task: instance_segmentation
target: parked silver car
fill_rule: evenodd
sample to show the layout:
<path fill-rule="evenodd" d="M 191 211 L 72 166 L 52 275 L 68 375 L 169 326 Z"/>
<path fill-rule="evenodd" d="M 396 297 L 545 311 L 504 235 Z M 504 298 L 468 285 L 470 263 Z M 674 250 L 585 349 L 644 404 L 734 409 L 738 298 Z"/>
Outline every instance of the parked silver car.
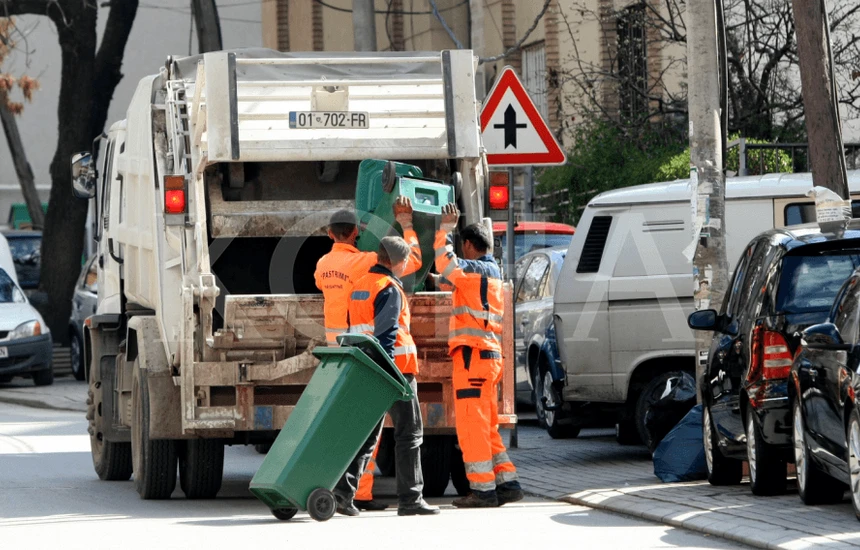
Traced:
<path fill-rule="evenodd" d="M 98 288 L 96 256 L 92 256 L 85 264 L 77 281 L 72 301 L 72 311 L 69 323 L 69 334 L 71 363 L 73 374 L 77 380 L 85 380 L 86 374 L 83 345 L 83 325 L 86 318 L 96 313 Z"/>
<path fill-rule="evenodd" d="M 568 247 L 554 247 L 533 251 L 526 254 L 516 262 L 517 285 L 515 295 L 515 349 L 517 385 L 516 389 L 517 402 L 534 404 L 540 424 L 554 437 L 575 437 L 579 431 L 553 407 L 561 404 L 560 395 L 563 371 L 559 363 L 553 318 L 553 295 Z"/>

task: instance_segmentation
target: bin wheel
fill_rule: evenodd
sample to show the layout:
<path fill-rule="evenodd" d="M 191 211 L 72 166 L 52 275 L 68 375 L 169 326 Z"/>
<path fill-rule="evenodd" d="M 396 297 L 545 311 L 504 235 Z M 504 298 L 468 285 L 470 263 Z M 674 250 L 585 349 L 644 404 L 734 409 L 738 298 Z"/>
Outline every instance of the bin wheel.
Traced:
<path fill-rule="evenodd" d="M 336 508 L 336 500 L 334 495 L 330 490 L 319 488 L 311 492 L 308 498 L 307 505 L 307 511 L 312 518 L 317 521 L 326 521 L 335 515 Z"/>
<path fill-rule="evenodd" d="M 272 510 L 271 511 L 273 516 L 280 520 L 286 521 L 291 519 L 297 514 L 298 510 L 295 508 L 281 508 Z"/>

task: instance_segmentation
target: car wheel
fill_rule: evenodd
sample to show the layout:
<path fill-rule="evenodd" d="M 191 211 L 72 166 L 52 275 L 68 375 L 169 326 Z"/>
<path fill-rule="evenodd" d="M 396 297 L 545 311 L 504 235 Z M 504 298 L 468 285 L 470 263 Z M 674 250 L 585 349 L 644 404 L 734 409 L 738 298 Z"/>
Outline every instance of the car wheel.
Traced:
<path fill-rule="evenodd" d="M 543 395 L 543 384 L 541 372 L 538 368 L 534 368 L 532 374 L 532 384 L 533 388 L 532 397 L 534 403 L 535 411 L 538 422 L 540 428 L 546 429 L 546 413 L 542 399 Z"/>
<path fill-rule="evenodd" d="M 793 407 L 793 438 L 798 494 L 803 502 L 808 505 L 836 503 L 842 500 L 844 487 L 841 483 L 820 471 L 812 461 L 809 447 L 806 441 L 805 424 L 802 414 L 800 402 L 796 401 Z"/>
<path fill-rule="evenodd" d="M 33 381 L 36 386 L 45 386 L 52 385 L 54 381 L 53 365 L 49 364 L 47 368 L 44 370 L 32 373 L 32 377 Z"/>
<path fill-rule="evenodd" d="M 760 428 L 755 421 L 755 414 L 750 410 L 746 417 L 745 427 L 747 443 L 747 453 L 750 476 L 750 486 L 753 493 L 758 496 L 769 496 L 784 493 L 786 485 L 786 462 L 777 456 L 775 450 L 763 440 Z"/>
<path fill-rule="evenodd" d="M 715 486 L 736 485 L 740 483 L 743 474 L 742 461 L 724 456 L 718 447 L 718 437 L 714 429 L 709 407 L 705 406 L 703 410 L 703 439 L 708 479 L 710 484 Z"/>
<path fill-rule="evenodd" d="M 646 416 L 650 408 L 660 400 L 666 387 L 667 382 L 673 378 L 681 377 L 685 374 L 681 371 L 670 371 L 658 375 L 646 385 L 636 400 L 635 415 L 636 425 L 643 443 L 651 449 L 650 435 L 645 425 Z"/>
<path fill-rule="evenodd" d="M 542 414 L 544 419 L 543 424 L 549 435 L 554 439 L 576 438 L 580 432 L 580 428 L 568 423 L 563 423 L 563 416 L 560 410 L 552 410 L 552 408 L 560 406 L 563 402 L 557 383 L 553 380 L 552 375 L 545 363 L 541 361 L 536 379 L 535 391 L 537 396 L 536 411 L 543 411 L 538 413 L 538 419 Z"/>
<path fill-rule="evenodd" d="M 85 380 L 85 374 L 83 350 L 83 346 L 80 338 L 76 332 L 72 332 L 70 339 L 70 357 L 72 373 L 75 379 L 81 381 Z"/>
<path fill-rule="evenodd" d="M 851 413 L 847 436 L 849 465 L 850 484 L 851 498 L 856 517 L 860 521 L 860 414 L 855 408 Z"/>

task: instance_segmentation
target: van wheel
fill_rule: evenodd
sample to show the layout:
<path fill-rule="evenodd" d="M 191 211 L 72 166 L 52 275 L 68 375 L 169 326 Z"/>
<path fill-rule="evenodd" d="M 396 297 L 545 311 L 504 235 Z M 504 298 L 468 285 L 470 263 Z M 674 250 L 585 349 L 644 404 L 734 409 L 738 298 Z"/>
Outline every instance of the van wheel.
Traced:
<path fill-rule="evenodd" d="M 177 463 L 176 442 L 172 440 L 150 440 L 150 406 L 148 388 L 144 372 L 138 368 L 135 361 L 132 391 L 132 412 L 131 441 L 135 489 L 143 500 L 169 499 L 176 485 Z"/>
<path fill-rule="evenodd" d="M 708 480 L 711 485 L 718 486 L 735 485 L 740 484 L 743 473 L 743 466 L 742 461 L 724 456 L 718 448 L 718 441 L 712 421 L 709 406 L 704 406 L 703 411 L 703 439 Z"/>
<path fill-rule="evenodd" d="M 553 439 L 576 438 L 580 432 L 580 428 L 571 424 L 562 423 L 564 413 L 560 410 L 550 410 L 550 408 L 561 406 L 563 402 L 560 392 L 545 361 L 541 360 L 538 371 L 533 382 L 535 390 L 536 403 L 535 408 L 539 421 Z"/>
<path fill-rule="evenodd" d="M 180 485 L 182 490 L 188 499 L 208 499 L 215 498 L 222 485 L 224 455 L 225 449 L 223 442 L 219 439 L 192 439 L 186 441 L 179 456 L 179 467 Z"/>
<path fill-rule="evenodd" d="M 666 387 L 668 381 L 674 378 L 678 378 L 684 375 L 683 371 L 671 371 L 660 374 L 648 383 L 637 398 L 635 412 L 635 417 L 636 425 L 643 443 L 651 449 L 650 435 L 645 425 L 646 416 L 651 407 L 659 401 Z"/>
<path fill-rule="evenodd" d="M 443 496 L 450 480 L 451 466 L 451 458 L 453 447 L 450 436 L 425 436 L 424 441 L 420 448 L 421 467 L 424 479 L 423 495 L 427 497 L 439 497 Z"/>

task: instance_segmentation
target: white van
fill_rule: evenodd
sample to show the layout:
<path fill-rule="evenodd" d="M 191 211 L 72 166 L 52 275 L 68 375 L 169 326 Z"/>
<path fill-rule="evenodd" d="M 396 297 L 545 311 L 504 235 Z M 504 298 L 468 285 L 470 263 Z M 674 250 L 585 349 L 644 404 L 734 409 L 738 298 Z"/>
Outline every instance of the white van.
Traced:
<path fill-rule="evenodd" d="M 17 285 L 19 284 L 16 269 L 10 247 L 6 238 L 0 233 L 0 268 L 2 268 Z"/>
<path fill-rule="evenodd" d="M 554 294 L 554 319 L 565 380 L 558 382 L 563 404 L 554 404 L 564 412 L 565 421 L 578 425 L 588 425 L 604 419 L 607 412 L 618 413 L 617 435 L 620 442 L 635 442 L 643 432 L 644 413 L 655 393 L 658 397 L 671 373 L 683 370 L 695 374 L 695 338 L 685 319 L 693 310 L 693 285 L 692 264 L 682 252 L 692 243 L 691 216 L 691 190 L 687 179 L 673 182 L 642 185 L 603 193 L 592 199 L 584 211 L 568 251 Z M 729 266 L 732 270 L 744 247 L 755 236 L 768 229 L 816 221 L 813 200 L 805 195 L 813 187 L 810 173 L 733 178 L 727 181 L 725 226 Z M 849 189 L 860 199 L 860 170 L 849 172 Z M 860 200 L 854 200 L 855 217 L 860 216 Z"/>

